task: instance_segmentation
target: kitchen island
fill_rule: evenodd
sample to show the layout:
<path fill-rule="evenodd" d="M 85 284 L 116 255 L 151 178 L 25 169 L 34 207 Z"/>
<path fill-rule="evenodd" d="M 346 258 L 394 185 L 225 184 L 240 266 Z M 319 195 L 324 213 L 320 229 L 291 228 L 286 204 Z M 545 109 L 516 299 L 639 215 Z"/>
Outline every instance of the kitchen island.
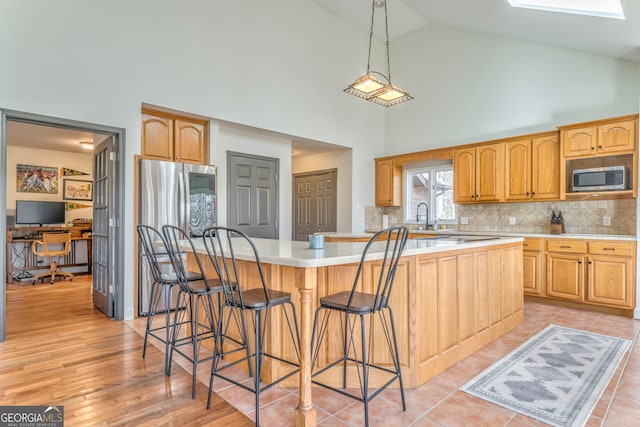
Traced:
<path fill-rule="evenodd" d="M 417 387 L 521 323 L 523 316 L 523 286 L 522 237 L 473 241 L 442 239 L 409 240 L 398 266 L 390 304 L 394 312 L 404 384 L 408 388 Z M 292 293 L 299 316 L 301 336 L 300 402 L 295 414 L 295 426 L 315 426 L 315 413 L 311 398 L 310 345 L 313 316 L 320 297 L 351 288 L 365 243 L 325 243 L 324 249 L 309 249 L 307 242 L 260 239 L 253 239 L 259 253 L 269 287 Z M 285 324 L 280 316 L 272 316 L 266 346 L 275 348 L 287 358 L 295 360 L 295 351 L 287 345 Z M 373 258 L 366 264 L 363 276 L 365 292 L 371 291 L 375 282 L 375 273 L 379 267 L 383 242 L 376 242 L 372 248 Z M 372 358 L 378 363 L 392 363 L 385 348 L 383 331 L 375 331 Z M 284 368 L 274 362 L 265 368 L 265 376 L 276 376 Z M 235 248 L 237 259 L 248 260 L 248 248 Z M 333 356 L 326 349 L 317 362 L 322 366 Z M 253 262 L 243 261 L 246 265 L 241 266 L 250 275 Z M 199 242 L 198 252 L 205 254 L 203 243 Z M 381 380 L 372 375 L 371 384 Z M 296 288 L 300 298 L 295 298 Z"/>

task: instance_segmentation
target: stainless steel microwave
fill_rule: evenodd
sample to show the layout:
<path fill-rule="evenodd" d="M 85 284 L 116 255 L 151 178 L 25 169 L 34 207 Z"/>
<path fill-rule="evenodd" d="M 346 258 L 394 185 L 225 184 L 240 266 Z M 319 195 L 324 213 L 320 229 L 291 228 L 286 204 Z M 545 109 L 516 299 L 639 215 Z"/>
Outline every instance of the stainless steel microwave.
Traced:
<path fill-rule="evenodd" d="M 604 191 L 623 190 L 627 189 L 626 166 L 611 166 L 609 167 L 578 169 L 573 171 L 573 192 L 590 191 Z"/>

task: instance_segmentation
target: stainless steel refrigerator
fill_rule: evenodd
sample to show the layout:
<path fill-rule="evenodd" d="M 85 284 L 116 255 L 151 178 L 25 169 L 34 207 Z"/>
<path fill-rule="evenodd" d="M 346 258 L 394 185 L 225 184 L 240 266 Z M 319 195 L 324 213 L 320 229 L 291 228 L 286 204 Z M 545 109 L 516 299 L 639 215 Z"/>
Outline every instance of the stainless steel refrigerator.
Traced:
<path fill-rule="evenodd" d="M 138 223 L 152 226 L 160 231 L 163 225 L 175 225 L 186 231 L 192 237 L 200 237 L 206 228 L 216 225 L 216 167 L 211 165 L 201 165 L 141 159 L 139 166 L 139 214 Z M 146 258 L 143 254 L 139 254 L 138 282 L 139 286 L 139 315 L 147 315 L 152 279 Z M 163 272 L 170 272 L 171 268 L 168 255 L 161 260 Z M 177 296 L 177 288 L 173 286 L 172 308 L 174 307 Z M 160 310 L 165 310 L 165 295 L 160 298 Z"/>

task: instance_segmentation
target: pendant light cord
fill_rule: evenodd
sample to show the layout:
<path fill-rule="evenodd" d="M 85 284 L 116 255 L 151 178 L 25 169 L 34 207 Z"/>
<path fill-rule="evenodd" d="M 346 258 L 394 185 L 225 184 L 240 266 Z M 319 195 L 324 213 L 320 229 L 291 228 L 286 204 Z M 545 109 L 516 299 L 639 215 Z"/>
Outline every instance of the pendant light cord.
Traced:
<path fill-rule="evenodd" d="M 385 15 L 385 19 L 386 41 L 386 45 L 387 65 L 388 79 L 388 83 L 391 84 L 390 60 L 389 40 L 388 23 L 387 5 L 387 1 L 385 0 L 384 5 Z"/>
<path fill-rule="evenodd" d="M 367 72 L 368 75 L 370 71 L 370 66 L 371 50 L 373 34 L 374 23 L 375 5 L 375 0 L 373 0 L 372 3 L 371 25 L 370 28 L 369 47 L 368 51 Z M 385 4 L 385 9 L 386 7 L 386 2 Z"/>

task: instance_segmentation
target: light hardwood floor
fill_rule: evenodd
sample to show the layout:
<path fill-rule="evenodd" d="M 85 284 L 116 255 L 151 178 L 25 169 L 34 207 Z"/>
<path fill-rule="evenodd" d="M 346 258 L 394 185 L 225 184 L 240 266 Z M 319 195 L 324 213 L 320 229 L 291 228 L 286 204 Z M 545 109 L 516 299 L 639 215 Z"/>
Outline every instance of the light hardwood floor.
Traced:
<path fill-rule="evenodd" d="M 190 399 L 191 375 L 179 367 L 182 361 L 178 358 L 170 378 L 163 376 L 163 355 L 155 346 L 150 346 L 145 361 L 141 358 L 144 318 L 121 322 L 106 319 L 91 303 L 88 284 L 80 275 L 74 281 L 49 285 L 12 284 L 8 286 L 8 340 L 0 345 L 0 405 L 65 405 L 65 425 L 151 425 L 199 425 L 236 426 L 253 425 L 253 395 L 220 380 L 215 386 L 214 409 L 205 411 L 209 364 L 201 365 L 196 401 Z M 539 427 L 542 423 L 473 397 L 457 390 L 461 385 L 551 323 L 634 340 L 633 350 L 626 356 L 587 422 L 587 427 L 636 427 L 640 418 L 640 404 L 637 397 L 640 389 L 640 347 L 637 343 L 640 332 L 640 321 L 614 316 L 534 303 L 525 303 L 525 320 L 521 325 L 418 388 L 407 390 L 407 412 L 400 409 L 397 389 L 387 390 L 373 401 L 372 426 L 452 427 L 466 426 L 503 427 Z M 320 427 L 362 427 L 362 404 L 314 386 L 313 395 Z M 299 402 L 296 390 L 274 388 L 265 393 L 261 415 L 264 427 L 292 425 L 288 418 Z M 247 418 L 232 407 L 245 413 Z"/>
<path fill-rule="evenodd" d="M 191 376 L 182 369 L 174 369 L 171 377 L 164 376 L 164 355 L 151 345 L 148 349 L 146 359 L 141 358 L 143 338 L 124 323 L 108 319 L 91 304 L 89 276 L 76 276 L 73 281 L 32 285 L 28 282 L 7 285 L 7 340 L 0 344 L 0 405 L 64 405 L 65 425 L 123 425 L 138 426 L 181 425 L 250 426 L 253 422 L 215 394 L 211 410 L 206 410 L 207 387 L 199 383 L 195 400 L 191 399 Z"/>

